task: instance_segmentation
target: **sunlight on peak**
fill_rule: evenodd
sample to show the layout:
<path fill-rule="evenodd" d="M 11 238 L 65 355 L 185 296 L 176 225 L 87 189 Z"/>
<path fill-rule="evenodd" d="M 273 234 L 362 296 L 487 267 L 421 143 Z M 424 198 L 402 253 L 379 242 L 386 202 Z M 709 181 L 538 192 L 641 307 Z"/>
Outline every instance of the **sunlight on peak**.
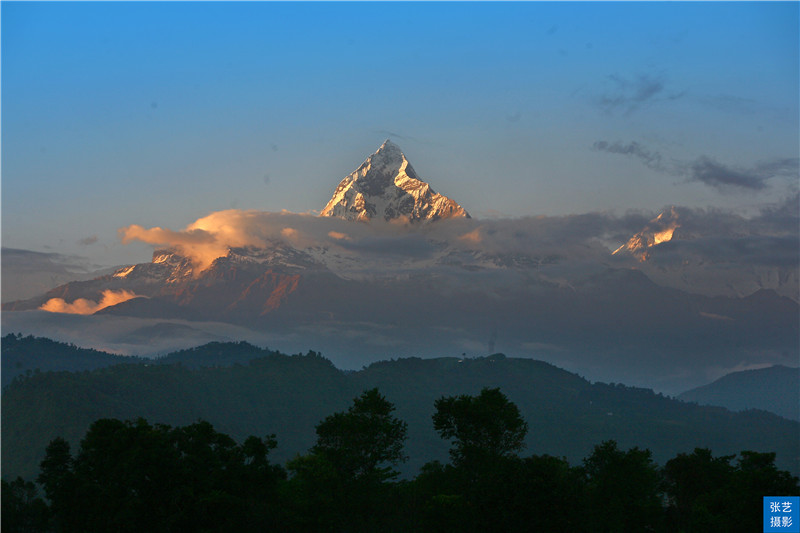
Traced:
<path fill-rule="evenodd" d="M 670 241 L 676 228 L 678 227 L 676 223 L 673 227 L 668 228 L 661 232 L 654 233 L 654 241 L 652 245 L 656 245 L 661 243 Z"/>

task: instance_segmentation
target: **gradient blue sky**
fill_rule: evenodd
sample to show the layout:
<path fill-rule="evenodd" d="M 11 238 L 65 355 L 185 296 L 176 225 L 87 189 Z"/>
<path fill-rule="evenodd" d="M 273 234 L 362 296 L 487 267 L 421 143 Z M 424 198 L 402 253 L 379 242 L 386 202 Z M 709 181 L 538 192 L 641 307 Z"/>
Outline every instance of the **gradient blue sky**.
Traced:
<path fill-rule="evenodd" d="M 149 246 L 120 244 L 116 229 L 133 224 L 180 229 L 212 211 L 231 208 L 302 212 L 322 209 L 341 178 L 352 171 L 389 136 L 400 145 L 421 177 L 480 217 L 570 214 L 596 211 L 657 210 L 666 205 L 730 208 L 742 212 L 788 197 L 798 190 L 798 2 L 636 3 L 430 3 L 2 2 L 2 246 L 80 255 L 106 265 L 149 261 Z"/>

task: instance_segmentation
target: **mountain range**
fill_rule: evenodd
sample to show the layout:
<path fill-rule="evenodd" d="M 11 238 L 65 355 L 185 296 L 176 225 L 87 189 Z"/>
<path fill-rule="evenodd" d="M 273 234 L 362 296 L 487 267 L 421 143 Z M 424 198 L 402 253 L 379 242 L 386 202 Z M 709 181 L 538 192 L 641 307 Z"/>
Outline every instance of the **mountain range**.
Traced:
<path fill-rule="evenodd" d="M 636 215 L 621 219 L 598 214 L 506 220 L 475 220 L 454 200 L 437 193 L 421 179 L 398 146 L 388 140 L 340 183 L 319 216 L 228 210 L 206 216 L 179 232 L 133 226 L 120 230 L 124 242 L 138 239 L 156 245 L 151 262 L 129 265 L 93 279 L 64 283 L 36 297 L 3 304 L 4 331 L 22 331 L 116 352 L 141 355 L 161 353 L 146 331 L 190 333 L 192 346 L 200 335 L 214 341 L 209 324 L 232 324 L 262 339 L 285 350 L 321 349 L 342 368 L 355 368 L 392 356 L 485 355 L 501 348 L 505 352 L 543 359 L 599 380 L 620 380 L 672 393 L 703 384 L 740 365 L 796 364 L 800 346 L 796 235 L 782 229 L 798 217 L 790 208 L 751 219 L 670 207 L 653 220 Z M 144 342 L 126 342 L 136 336 Z"/>

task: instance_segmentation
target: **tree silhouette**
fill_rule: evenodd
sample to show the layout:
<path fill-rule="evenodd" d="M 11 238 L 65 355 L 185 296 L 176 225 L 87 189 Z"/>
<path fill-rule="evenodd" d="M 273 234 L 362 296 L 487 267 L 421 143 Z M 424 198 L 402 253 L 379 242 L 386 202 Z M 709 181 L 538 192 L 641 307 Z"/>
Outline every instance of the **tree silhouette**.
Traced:
<path fill-rule="evenodd" d="M 528 429 L 527 424 L 521 416 L 518 407 L 496 388 L 484 388 L 478 396 L 464 395 L 438 398 L 435 402 L 436 411 L 433 416 L 434 427 L 443 439 L 452 439 L 451 457 L 455 466 L 477 467 L 499 458 L 511 456 L 524 447 L 524 438 Z"/>
<path fill-rule="evenodd" d="M 725 508 L 730 496 L 727 488 L 731 483 L 735 470 L 731 462 L 735 455 L 717 457 L 713 457 L 710 448 L 696 448 L 692 454 L 681 453 L 667 462 L 663 469 L 664 486 L 668 499 L 667 519 L 672 529 L 683 531 L 722 531 L 727 528 L 719 520 L 729 514 Z"/>
<path fill-rule="evenodd" d="M 306 531 L 386 531 L 397 511 L 396 506 L 390 505 L 396 488 L 387 482 L 399 475 L 393 467 L 404 461 L 403 448 L 407 433 L 407 424 L 393 415 L 395 407 L 374 388 L 361 394 L 347 411 L 331 414 L 316 426 L 317 441 L 308 454 L 289 461 L 288 468 L 294 474 L 290 484 L 295 529 Z"/>
<path fill-rule="evenodd" d="M 602 532 L 635 531 L 648 531 L 657 530 L 662 522 L 662 513 L 659 470 L 652 460 L 650 449 L 641 450 L 637 446 L 627 451 L 619 450 L 615 441 L 607 441 L 595 446 L 592 454 L 584 460 L 583 469 L 586 477 L 589 508 L 589 515 L 594 531 Z"/>
<path fill-rule="evenodd" d="M 50 501 L 57 531 L 103 532 L 178 531 L 258 531 L 267 529 L 274 523 L 272 509 L 255 504 L 274 501 L 278 480 L 285 477 L 283 469 L 267 464 L 266 454 L 274 445 L 274 439 L 250 437 L 242 447 L 230 437 L 215 430 L 211 424 L 202 421 L 188 426 L 174 428 L 164 425 L 150 425 L 143 419 L 125 422 L 115 419 L 100 419 L 91 425 L 75 458 L 71 456 L 68 443 L 59 437 L 48 446 L 38 479 Z"/>
<path fill-rule="evenodd" d="M 0 515 L 2 531 L 20 533 L 48 531 L 49 511 L 46 503 L 38 495 L 36 486 L 31 482 L 18 477 L 10 483 L 5 480 L 1 480 L 2 507 Z"/>
<path fill-rule="evenodd" d="M 325 458 L 344 477 L 353 479 L 366 478 L 382 481 L 395 478 L 398 474 L 392 467 L 407 459 L 403 454 L 404 441 L 407 437 L 407 424 L 393 416 L 394 406 L 381 395 L 376 387 L 361 394 L 347 411 L 335 413 L 327 417 L 316 427 L 317 441 L 311 452 Z"/>

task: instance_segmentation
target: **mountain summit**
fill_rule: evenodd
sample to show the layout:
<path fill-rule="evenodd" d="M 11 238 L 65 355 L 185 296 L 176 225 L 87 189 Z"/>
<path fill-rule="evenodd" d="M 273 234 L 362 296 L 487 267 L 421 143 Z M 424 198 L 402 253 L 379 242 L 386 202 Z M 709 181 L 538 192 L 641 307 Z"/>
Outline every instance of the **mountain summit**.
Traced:
<path fill-rule="evenodd" d="M 667 212 L 663 212 L 647 224 L 643 230 L 636 234 L 624 244 L 615 250 L 613 254 L 623 252 L 627 252 L 636 257 L 642 262 L 646 261 L 650 255 L 650 248 L 659 244 L 672 240 L 675 230 L 680 227 L 679 218 L 678 214 L 674 206 Z"/>
<path fill-rule="evenodd" d="M 370 220 L 374 218 L 392 219 L 407 218 L 411 221 L 432 220 L 455 217 L 469 217 L 468 213 L 455 201 L 435 192 L 429 185 L 420 179 L 398 146 L 387 139 L 377 151 L 366 159 L 360 167 L 340 182 L 331 199 L 322 211 L 320 216 L 333 216 L 351 220 Z"/>

